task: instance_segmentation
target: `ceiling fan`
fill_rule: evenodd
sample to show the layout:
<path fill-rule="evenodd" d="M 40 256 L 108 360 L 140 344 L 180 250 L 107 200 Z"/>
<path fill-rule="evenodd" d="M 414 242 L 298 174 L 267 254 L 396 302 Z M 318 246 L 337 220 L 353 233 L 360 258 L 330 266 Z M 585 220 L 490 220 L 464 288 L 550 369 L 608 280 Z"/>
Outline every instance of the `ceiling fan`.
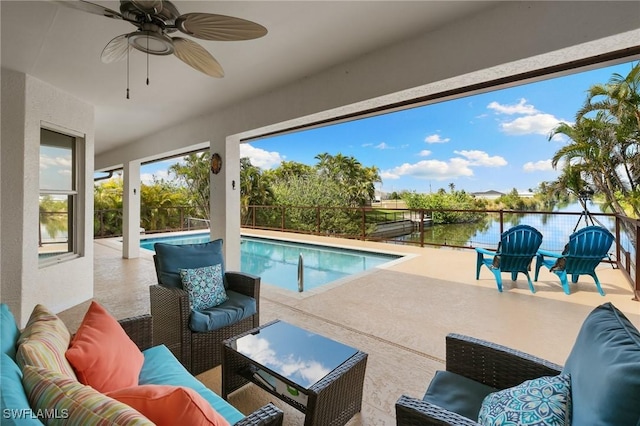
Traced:
<path fill-rule="evenodd" d="M 124 20 L 134 25 L 138 29 L 130 33 L 120 35 L 109 41 L 102 51 L 101 60 L 105 63 L 109 63 L 124 60 L 133 48 L 152 55 L 168 55 L 173 54 L 188 65 L 212 77 L 224 77 L 224 71 L 216 59 L 198 43 L 186 38 L 168 36 L 177 31 L 190 36 L 205 40 L 222 41 L 230 41 L 249 40 L 261 37 L 267 34 L 267 28 L 254 22 L 230 16 L 206 13 L 192 13 L 180 14 L 174 4 L 165 0 L 120 0 L 120 13 L 97 4 L 82 0 L 77 1 L 55 1 L 64 6 L 114 19 Z"/>

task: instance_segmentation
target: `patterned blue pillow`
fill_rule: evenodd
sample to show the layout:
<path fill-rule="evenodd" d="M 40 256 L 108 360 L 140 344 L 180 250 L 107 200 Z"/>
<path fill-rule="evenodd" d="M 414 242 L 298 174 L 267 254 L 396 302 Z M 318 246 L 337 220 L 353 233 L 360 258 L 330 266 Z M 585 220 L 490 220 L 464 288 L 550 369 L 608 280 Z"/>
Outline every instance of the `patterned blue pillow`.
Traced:
<path fill-rule="evenodd" d="M 216 265 L 190 269 L 180 269 L 180 275 L 184 289 L 188 292 L 190 306 L 191 310 L 200 311 L 209 308 L 217 306 L 228 300 L 228 297 L 225 291 L 221 263 Z"/>
<path fill-rule="evenodd" d="M 503 426 L 534 425 L 541 426 L 546 425 L 553 426 L 570 425 L 571 417 L 570 376 L 565 374 L 556 376 L 539 378 L 526 381 L 517 386 L 487 395 L 482 404 L 477 422 L 484 426 L 498 425 Z"/>

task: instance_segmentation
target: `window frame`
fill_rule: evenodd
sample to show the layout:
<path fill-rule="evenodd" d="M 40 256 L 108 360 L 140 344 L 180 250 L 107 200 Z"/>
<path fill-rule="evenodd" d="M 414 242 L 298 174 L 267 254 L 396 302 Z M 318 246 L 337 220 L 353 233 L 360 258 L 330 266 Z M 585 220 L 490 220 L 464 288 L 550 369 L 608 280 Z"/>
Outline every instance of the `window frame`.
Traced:
<path fill-rule="evenodd" d="M 71 149 L 72 163 L 71 167 L 72 173 L 72 186 L 71 190 L 51 189 L 43 188 L 39 175 L 38 182 L 38 227 L 41 227 L 40 197 L 46 195 L 59 196 L 63 195 L 68 197 L 69 208 L 67 224 L 68 228 L 68 251 L 50 256 L 41 256 L 39 242 L 37 254 L 39 267 L 41 268 L 57 264 L 85 256 L 85 230 L 86 180 L 86 151 L 85 147 L 86 135 L 51 123 L 40 122 L 39 147 L 43 146 L 43 131 L 53 132 L 72 139 Z M 41 158 L 39 153 L 38 167 L 40 167 Z"/>

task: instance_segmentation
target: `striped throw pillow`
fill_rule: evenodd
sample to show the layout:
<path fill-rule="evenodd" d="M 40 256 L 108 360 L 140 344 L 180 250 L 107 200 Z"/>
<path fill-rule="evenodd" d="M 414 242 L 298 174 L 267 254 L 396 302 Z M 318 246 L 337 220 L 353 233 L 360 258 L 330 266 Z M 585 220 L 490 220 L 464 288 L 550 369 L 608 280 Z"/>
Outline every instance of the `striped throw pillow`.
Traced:
<path fill-rule="evenodd" d="M 98 425 L 103 426 L 111 425 L 118 426 L 125 425 L 130 426 L 153 425 L 153 423 L 137 411 L 132 408 L 70 378 L 55 372 L 40 367 L 26 366 L 23 370 L 23 384 L 34 414 L 45 424 L 49 425 L 82 426 Z"/>
<path fill-rule="evenodd" d="M 75 372 L 65 357 L 65 353 L 70 343 L 71 335 L 62 320 L 42 305 L 36 305 L 25 328 L 18 339 L 18 348 L 15 360 L 22 369 L 28 365 L 46 368 L 66 375 L 76 380 Z"/>

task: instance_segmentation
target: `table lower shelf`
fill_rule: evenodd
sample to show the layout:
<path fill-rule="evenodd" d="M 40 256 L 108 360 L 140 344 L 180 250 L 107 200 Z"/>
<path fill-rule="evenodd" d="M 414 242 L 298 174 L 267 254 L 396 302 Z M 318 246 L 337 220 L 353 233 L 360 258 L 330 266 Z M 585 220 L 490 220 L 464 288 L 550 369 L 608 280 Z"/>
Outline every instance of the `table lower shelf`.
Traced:
<path fill-rule="evenodd" d="M 272 372 L 259 363 L 236 351 L 231 344 L 236 337 L 223 342 L 222 373 L 222 398 L 228 399 L 229 394 L 239 389 L 248 383 L 252 383 L 306 415 L 304 426 L 343 426 L 357 413 L 361 411 L 365 372 L 368 355 L 364 352 L 358 351 L 324 377 L 307 389 L 302 388 L 298 385 Z M 259 371 L 263 371 L 273 377 L 259 378 L 255 375 Z M 294 398 L 291 392 L 297 393 Z M 270 382 L 271 378 L 275 381 Z"/>

